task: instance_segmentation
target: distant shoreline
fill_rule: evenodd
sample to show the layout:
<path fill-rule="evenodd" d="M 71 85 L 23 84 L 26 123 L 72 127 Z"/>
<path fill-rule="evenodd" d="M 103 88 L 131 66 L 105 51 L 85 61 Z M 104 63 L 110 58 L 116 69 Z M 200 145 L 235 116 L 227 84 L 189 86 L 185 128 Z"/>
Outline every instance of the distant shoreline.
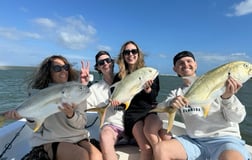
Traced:
<path fill-rule="evenodd" d="M 38 67 L 34 66 L 0 66 L 0 70 L 4 70 L 15 69 L 23 70 L 24 69 L 35 69 Z M 176 75 L 168 74 L 164 74 L 160 73 L 160 76 L 178 76 Z M 90 71 L 90 72 L 94 73 L 92 72 L 98 72 L 96 71 Z"/>
<path fill-rule="evenodd" d="M 33 66 L 0 66 L 0 70 L 4 70 L 13 69 L 28 69 L 26 68 L 34 69 L 38 67 Z"/>

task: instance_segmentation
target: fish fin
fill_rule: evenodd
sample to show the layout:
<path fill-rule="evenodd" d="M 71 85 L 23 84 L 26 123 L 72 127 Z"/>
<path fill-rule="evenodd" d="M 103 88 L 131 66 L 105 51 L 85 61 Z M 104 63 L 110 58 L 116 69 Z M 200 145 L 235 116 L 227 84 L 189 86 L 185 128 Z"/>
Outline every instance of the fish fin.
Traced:
<path fill-rule="evenodd" d="M 168 133 L 172 130 L 175 117 L 176 113 L 177 112 L 168 112 L 168 120 L 167 133 Z"/>
<path fill-rule="evenodd" d="M 204 117 L 205 119 L 208 115 L 210 108 L 210 104 L 209 104 L 205 106 L 203 106 L 203 109 Z"/>
<path fill-rule="evenodd" d="M 35 122 L 35 126 L 33 130 L 33 132 L 37 132 L 41 126 L 43 122 L 44 121 L 36 120 Z"/>
<path fill-rule="evenodd" d="M 4 115 L 0 115 L 0 126 L 1 128 L 4 124 L 6 119 Z"/>
<path fill-rule="evenodd" d="M 125 110 L 127 110 L 129 108 L 130 102 L 128 101 L 124 103 L 125 105 Z"/>

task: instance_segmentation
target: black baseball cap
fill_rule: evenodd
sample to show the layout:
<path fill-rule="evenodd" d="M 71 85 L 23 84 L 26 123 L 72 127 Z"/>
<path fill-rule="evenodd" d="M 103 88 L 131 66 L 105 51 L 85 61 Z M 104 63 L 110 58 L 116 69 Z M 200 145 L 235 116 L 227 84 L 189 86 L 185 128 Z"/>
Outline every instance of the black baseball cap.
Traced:
<path fill-rule="evenodd" d="M 190 57 L 194 59 L 195 62 L 195 58 L 192 52 L 188 51 L 182 51 L 178 53 L 174 56 L 173 61 L 174 66 L 178 60 L 184 57 Z"/>

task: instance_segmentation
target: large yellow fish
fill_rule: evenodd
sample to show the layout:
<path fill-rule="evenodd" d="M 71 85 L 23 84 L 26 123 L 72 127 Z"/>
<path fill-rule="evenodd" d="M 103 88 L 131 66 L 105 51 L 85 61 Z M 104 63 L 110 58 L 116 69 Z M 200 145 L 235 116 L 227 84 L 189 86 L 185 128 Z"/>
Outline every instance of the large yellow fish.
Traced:
<path fill-rule="evenodd" d="M 125 104 L 125 110 L 127 110 L 133 97 L 142 90 L 144 89 L 144 84 L 149 80 L 154 80 L 157 76 L 159 73 L 157 70 L 151 67 L 143 67 L 129 74 L 123 79 L 112 86 L 110 87 L 115 87 L 112 94 L 110 98 L 112 100 L 116 100 L 123 104 Z M 99 113 L 100 117 L 100 126 L 102 126 L 106 112 L 107 108 L 110 107 L 110 104 L 107 105 L 103 107 L 92 108 L 85 111 L 94 111 Z"/>
<path fill-rule="evenodd" d="M 34 120 L 35 121 L 35 125 L 34 132 L 36 132 L 40 127 L 46 118 L 53 114 L 60 112 L 59 108 L 57 107 L 61 106 L 62 101 L 63 102 L 71 104 L 73 103 L 78 104 L 87 98 L 91 93 L 88 87 L 77 82 L 65 82 L 67 83 L 63 83 L 51 86 L 41 90 L 37 93 L 32 96 L 16 107 L 16 110 L 21 117 L 26 118 L 30 120 Z M 5 120 L 4 113 L 0 113 L 0 127 L 4 122 Z"/>
<path fill-rule="evenodd" d="M 225 90 L 225 83 L 229 76 L 230 76 L 240 83 L 245 83 L 248 79 L 252 77 L 252 64 L 248 62 L 242 61 L 232 61 L 234 62 L 227 63 L 211 70 L 204 74 L 194 81 L 194 82 L 188 90 L 184 95 L 184 97 L 188 99 L 191 106 L 192 105 L 196 104 L 202 106 L 204 113 L 204 117 L 206 117 L 210 108 L 210 105 L 212 101 L 223 94 Z M 151 112 L 167 112 L 168 114 L 169 119 L 168 123 L 167 132 L 171 131 L 177 109 L 166 105 L 165 103 L 159 103 L 155 109 L 151 110 Z"/>

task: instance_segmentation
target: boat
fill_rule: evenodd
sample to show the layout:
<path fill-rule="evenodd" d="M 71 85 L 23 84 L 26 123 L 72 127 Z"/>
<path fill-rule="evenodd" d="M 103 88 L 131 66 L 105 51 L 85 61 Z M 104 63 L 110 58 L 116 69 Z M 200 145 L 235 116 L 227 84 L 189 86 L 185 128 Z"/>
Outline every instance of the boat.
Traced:
<path fill-rule="evenodd" d="M 19 160 L 26 154 L 31 150 L 31 145 L 30 147 L 29 141 L 31 137 L 33 132 L 26 124 L 26 120 L 25 119 L 21 119 L 19 120 L 14 122 L 1 128 L 0 129 L 0 160 Z M 139 149 L 136 144 L 132 143 L 129 143 L 125 141 L 119 141 L 119 142 L 116 146 L 116 152 L 119 158 L 119 160 L 138 160 L 140 156 L 139 153 L 140 153 Z M 87 113 L 88 119 L 87 126 L 89 131 L 90 131 L 91 138 L 99 139 L 99 125 L 100 127 L 98 115 L 96 112 L 89 112 Z M 174 124 L 172 131 L 173 135 L 176 136 L 180 135 L 185 134 L 185 125 L 179 121 L 175 121 Z M 252 146 L 247 144 L 246 145 L 246 146 L 252 156 Z M 168 121 L 161 118 L 163 122 L 163 127 L 165 128 L 167 127 L 167 123 Z"/>

